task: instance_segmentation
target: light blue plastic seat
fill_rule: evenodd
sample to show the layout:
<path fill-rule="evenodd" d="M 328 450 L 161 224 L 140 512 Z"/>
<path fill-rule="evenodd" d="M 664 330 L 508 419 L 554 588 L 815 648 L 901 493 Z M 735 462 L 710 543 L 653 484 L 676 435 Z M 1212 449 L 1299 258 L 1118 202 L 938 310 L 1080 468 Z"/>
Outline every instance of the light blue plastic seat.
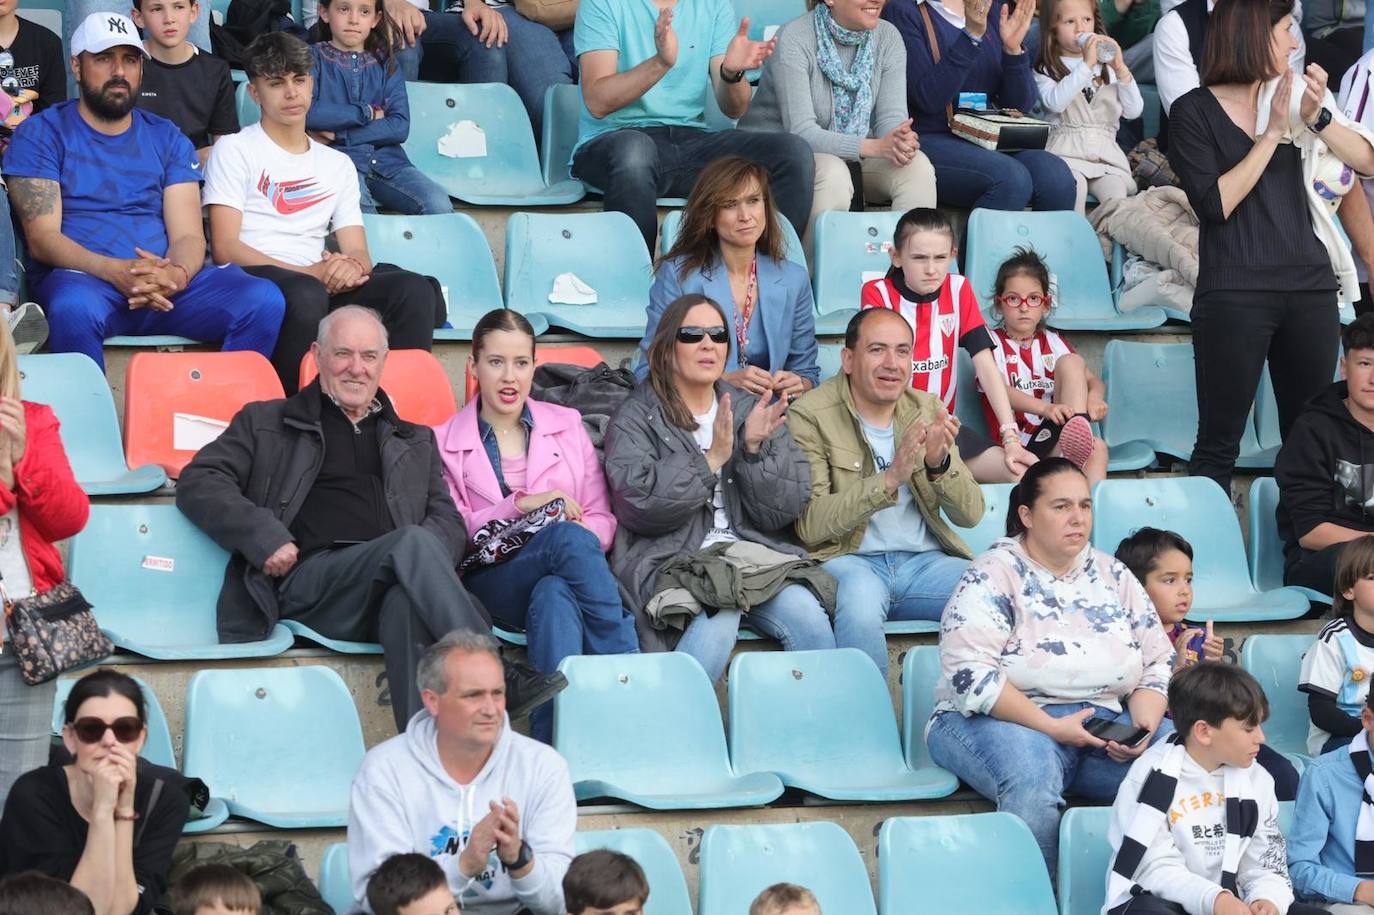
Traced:
<path fill-rule="evenodd" d="M 489 311 L 502 306 L 502 293 L 491 250 L 484 234 L 474 219 L 466 213 L 457 213 L 413 216 L 369 214 L 363 216 L 369 251 L 375 263 L 391 263 L 439 280 L 447 300 L 448 326 L 434 331 L 435 339 L 470 340 L 475 323 Z M 549 326 L 540 314 L 527 315 L 537 336 L 546 332 Z"/>
<path fill-rule="evenodd" d="M 263 641 L 221 644 L 218 640 L 216 606 L 229 555 L 183 516 L 173 504 L 92 504 L 87 526 L 70 541 L 69 577 L 91 599 L 98 624 L 117 647 L 153 658 L 167 660 L 246 658 L 275 655 L 291 647 L 292 635 L 278 624 Z"/>
<path fill-rule="evenodd" d="M 412 163 L 444 188 L 452 196 L 472 205 L 503 206 L 560 206 L 577 202 L 586 194 L 581 182 L 568 179 L 546 184 L 541 172 L 530 119 L 515 90 L 503 83 L 442 83 L 410 82 L 406 84 L 411 114 L 410 131 L 403 147 Z M 464 121 L 474 121 L 485 136 L 485 155 L 456 158 L 439 152 L 439 143 L 454 125 Z"/>
<path fill-rule="evenodd" d="M 916 912 L 1016 913 L 1020 915 L 1056 915 L 1055 901 L 1043 857 L 1028 827 L 1020 818 L 1008 813 L 994 813 L 888 818 L 879 831 L 879 898 L 882 915 L 904 915 Z M 995 850 L 995 863 L 989 858 L 990 850 Z"/>
<path fill-rule="evenodd" d="M 1283 545 L 1278 535 L 1276 516 L 1279 498 L 1277 483 L 1273 477 L 1259 477 L 1252 482 L 1248 502 L 1249 548 L 1249 565 L 1252 582 L 1257 590 L 1266 590 L 1283 587 L 1284 560 Z M 1305 587 L 1289 586 L 1305 595 L 1311 602 L 1333 604 L 1332 596 Z"/>
<path fill-rule="evenodd" d="M 979 522 L 973 528 L 961 528 L 956 526 L 945 516 L 946 522 L 950 524 L 954 532 L 963 539 L 975 557 L 987 551 L 995 540 L 1005 536 L 1005 522 L 1010 493 L 1015 484 L 1009 483 L 979 484 L 982 491 L 984 503 L 984 512 Z M 938 622 L 935 630 L 930 631 L 938 631 Z"/>
<path fill-rule="evenodd" d="M 914 771 L 933 770 L 943 772 L 932 760 L 925 739 L 925 731 L 935 708 L 935 687 L 941 675 L 938 645 L 922 645 L 909 649 L 902 661 L 903 714 L 902 718 L 903 748 L 908 767 Z"/>
<path fill-rule="evenodd" d="M 348 859 L 348 849 L 345 841 L 329 845 L 323 853 L 320 866 L 319 889 L 325 903 L 331 907 L 337 915 L 344 915 L 353 910 L 354 904 Z"/>
<path fill-rule="evenodd" d="M 579 832 L 575 834 L 575 853 L 579 855 L 596 849 L 608 849 L 632 857 L 643 870 L 651 890 L 650 897 L 644 907 L 644 915 L 692 915 L 692 908 L 686 882 L 677 857 L 660 833 L 648 828 L 621 828 L 608 830 Z"/>
<path fill-rule="evenodd" d="M 260 121 L 261 117 L 261 110 L 258 104 L 249 93 L 248 83 L 246 81 L 237 85 L 235 89 L 235 102 L 237 114 L 241 128 L 245 128 Z"/>
<path fill-rule="evenodd" d="M 774 772 L 787 785 L 832 800 L 891 801 L 944 797 L 956 790 L 957 778 L 945 771 L 934 767 L 911 770 L 906 763 L 886 682 L 871 660 L 856 648 L 844 648 L 818 651 L 750 652 L 736 654 L 729 669 L 729 742 L 732 767 L 738 772 Z"/>
<path fill-rule="evenodd" d="M 279 624 L 295 637 L 307 640 L 334 651 L 345 654 L 372 654 L 379 655 L 384 652 L 380 643 L 350 641 L 331 638 L 323 635 L 300 621 L 288 619 L 282 619 Z"/>
<path fill-rule="evenodd" d="M 1185 462 L 1189 459 L 1196 439 L 1198 419 L 1193 346 L 1189 343 L 1163 344 L 1109 340 L 1104 352 L 1102 376 L 1107 389 L 1108 414 L 1101 423 L 1102 435 L 1113 455 L 1119 450 L 1147 448 Z M 1265 448 L 1257 438 L 1255 412 L 1252 408 L 1242 436 L 1236 467 L 1248 469 L 1272 469 L 1276 448 Z"/>
<path fill-rule="evenodd" d="M 796 264 L 804 269 L 808 269 L 803 244 L 789 220 L 779 212 L 778 218 L 784 241 L 784 251 L 786 259 Z M 659 255 L 665 254 L 676 240 L 683 220 L 683 210 L 675 209 L 665 214 L 660 227 L 659 240 Z"/>
<path fill-rule="evenodd" d="M 794 19 L 807 14 L 808 8 L 804 0 L 732 0 L 737 17 L 750 19 L 749 36 L 755 40 L 766 40 L 771 37 L 779 27 Z"/>
<path fill-rule="evenodd" d="M 1238 520 L 1228 495 L 1213 481 L 1199 476 L 1143 479 L 1110 479 L 1098 483 L 1093 492 L 1094 508 L 1093 544 L 1105 552 L 1114 553 L 1120 541 L 1137 529 L 1147 526 L 1174 531 L 1189 541 L 1194 550 L 1194 601 L 1189 620 L 1230 622 L 1283 620 L 1301 617 L 1309 609 L 1309 601 L 1301 592 L 1290 588 L 1259 590 L 1252 584 Z"/>
<path fill-rule="evenodd" d="M 280 828 L 337 827 L 346 826 L 352 779 L 364 757 L 363 734 L 352 695 L 338 673 L 326 666 L 308 665 L 295 667 L 202 670 L 191 677 L 187 693 L 184 744 L 185 770 L 205 780 L 213 795 L 224 798 L 232 814 Z"/>
<path fill-rule="evenodd" d="M 559 666 L 570 684 L 555 697 L 554 747 L 567 759 L 577 799 L 617 798 L 654 809 L 693 809 L 765 805 L 781 795 L 784 785 L 771 773 L 736 774 L 730 765 L 715 689 L 698 662 L 683 652 L 567 657 Z"/>
<path fill-rule="evenodd" d="M 706 828 L 701 842 L 698 915 L 740 915 L 761 891 L 778 882 L 798 883 L 813 891 L 825 915 L 876 915 L 867 869 L 851 836 L 834 822 L 817 822 L 732 826 L 713 825 Z M 923 909 L 932 912 L 957 910 Z"/>
<path fill-rule="evenodd" d="M 21 17 L 47 28 L 60 38 L 66 34 L 64 30 L 64 21 L 66 13 L 66 5 L 65 0 L 36 0 L 36 2 L 27 2 L 15 12 Z"/>
<path fill-rule="evenodd" d="M 819 214 L 815 225 L 813 243 L 813 291 L 817 310 L 816 329 L 819 335 L 841 335 L 850 319 L 859 309 L 861 290 L 864 282 L 884 276 L 892 265 L 889 252 L 894 231 L 902 213 L 886 211 L 850 212 L 846 211 L 829 211 Z"/>
<path fill-rule="evenodd" d="M 1162 106 L 1159 91 L 1156 85 L 1143 83 L 1139 86 L 1144 103 L 1143 116 L 1144 126 L 1144 138 L 1154 138 L 1158 136 L 1162 111 Z"/>
<path fill-rule="evenodd" d="M 24 399 L 50 405 L 60 422 L 60 437 L 78 483 L 90 495 L 133 494 L 151 492 L 168 483 L 166 473 L 160 466 L 151 464 L 130 469 L 126 463 L 113 397 L 105 375 L 93 361 L 82 353 L 20 355 L 18 362 Z"/>
<path fill-rule="evenodd" d="M 543 214 L 514 212 L 507 221 L 504 272 L 505 305 L 527 314 L 542 314 L 550 325 L 595 338 L 639 339 L 644 333 L 653 266 L 641 234 L 628 215 L 618 212 L 570 212 Z M 596 291 L 599 299 L 593 304 L 579 305 L 551 304 L 548 298 L 557 275 L 572 273 Z"/>
<path fill-rule="evenodd" d="M 1019 247 L 1031 247 L 1044 258 L 1057 283 L 1057 298 L 1047 320 L 1051 327 L 1063 330 L 1102 330 L 1115 331 L 1149 329 L 1163 324 L 1167 318 L 1161 309 L 1147 306 L 1124 314 L 1117 311 L 1099 238 L 1085 217 L 1071 211 L 1039 212 L 1013 212 L 977 209 L 971 213 L 967 227 L 966 273 L 985 312 L 989 307 L 998 268 Z"/>
<path fill-rule="evenodd" d="M 822 382 L 837 374 L 841 374 L 842 370 L 841 352 L 844 347 L 839 343 L 819 343 L 817 360 L 820 373 L 820 378 Z"/>
<path fill-rule="evenodd" d="M 1109 834 L 1112 807 L 1076 807 L 1066 810 L 1061 818 L 1059 832 L 1059 861 L 1057 877 L 1059 915 L 1099 915 L 1105 902 L 1106 878 L 1111 862 Z"/>
<path fill-rule="evenodd" d="M 1240 665 L 1259 681 L 1268 700 L 1270 717 L 1262 724 L 1266 743 L 1302 768 L 1309 760 L 1307 740 L 1311 722 L 1306 694 L 1298 690 L 1302 657 L 1315 641 L 1314 634 L 1284 635 L 1265 635 L 1248 636 L 1241 647 Z"/>

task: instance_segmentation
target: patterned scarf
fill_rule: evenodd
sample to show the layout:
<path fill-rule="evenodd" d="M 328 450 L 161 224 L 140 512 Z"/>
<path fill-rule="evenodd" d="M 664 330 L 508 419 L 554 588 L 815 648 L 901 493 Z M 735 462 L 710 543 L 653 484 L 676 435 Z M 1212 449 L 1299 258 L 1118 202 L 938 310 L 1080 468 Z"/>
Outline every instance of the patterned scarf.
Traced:
<path fill-rule="evenodd" d="M 1354 862 L 1356 875 L 1366 879 L 1374 875 L 1374 799 L 1374 772 L 1371 772 L 1370 750 L 1366 732 L 1362 730 L 1354 738 L 1349 746 L 1349 754 L 1356 772 L 1362 783 L 1362 803 L 1357 823 L 1354 847 Z"/>
<path fill-rule="evenodd" d="M 874 45 L 873 32 L 868 30 L 849 30 L 836 23 L 828 6 L 823 2 L 817 2 L 814 13 L 817 42 L 817 61 L 822 73 L 832 85 L 833 129 L 844 134 L 866 137 L 870 130 L 870 122 L 874 101 L 872 86 L 874 66 Z M 848 70 L 843 69 L 836 46 L 836 42 L 848 46 L 857 46 L 858 50 Z"/>

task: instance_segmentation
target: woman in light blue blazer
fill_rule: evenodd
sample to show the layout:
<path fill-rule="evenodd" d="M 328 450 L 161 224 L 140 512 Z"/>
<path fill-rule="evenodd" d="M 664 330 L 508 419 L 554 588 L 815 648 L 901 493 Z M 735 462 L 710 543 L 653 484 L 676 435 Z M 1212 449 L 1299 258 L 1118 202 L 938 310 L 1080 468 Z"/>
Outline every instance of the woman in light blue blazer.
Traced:
<path fill-rule="evenodd" d="M 733 155 L 715 160 L 702 171 L 688 200 L 678 238 L 657 265 L 636 375 L 641 382 L 647 375 L 647 352 L 662 314 L 671 302 L 688 293 L 699 293 L 720 304 L 726 315 L 729 349 L 724 381 L 757 395 L 768 393 L 795 398 L 819 383 L 813 299 L 807 270 L 785 259 L 783 237 L 764 168 L 751 160 Z"/>

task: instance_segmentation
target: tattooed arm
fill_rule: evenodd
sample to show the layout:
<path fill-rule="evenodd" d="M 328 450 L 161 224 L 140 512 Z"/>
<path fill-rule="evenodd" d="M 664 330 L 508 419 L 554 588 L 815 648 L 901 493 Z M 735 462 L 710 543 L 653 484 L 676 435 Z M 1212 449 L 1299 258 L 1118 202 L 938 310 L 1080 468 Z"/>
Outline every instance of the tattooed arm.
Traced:
<path fill-rule="evenodd" d="M 62 234 L 62 202 L 58 180 L 11 176 L 7 180 L 11 205 L 24 230 L 28 250 L 35 259 L 51 267 L 78 270 L 99 277 L 114 285 L 127 295 L 131 294 L 116 278 L 122 279 L 131 287 L 133 277 L 119 277 L 120 272 L 127 262 L 93 253 Z"/>

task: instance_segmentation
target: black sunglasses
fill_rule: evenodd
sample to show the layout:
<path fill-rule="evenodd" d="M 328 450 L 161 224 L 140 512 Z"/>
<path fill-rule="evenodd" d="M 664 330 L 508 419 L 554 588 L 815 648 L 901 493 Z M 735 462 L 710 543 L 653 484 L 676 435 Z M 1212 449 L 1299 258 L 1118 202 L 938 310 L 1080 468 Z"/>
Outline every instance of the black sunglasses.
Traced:
<path fill-rule="evenodd" d="M 76 736 L 82 743 L 95 744 L 102 740 L 106 730 L 113 730 L 116 740 L 122 743 L 131 743 L 137 740 L 144 728 L 144 723 L 136 716 L 127 716 L 108 723 L 96 717 L 85 717 L 77 719 L 71 726 Z"/>
<path fill-rule="evenodd" d="M 692 325 L 679 327 L 677 331 L 677 341 L 684 344 L 699 344 L 707 335 L 715 344 L 724 344 L 728 342 L 729 338 L 727 330 L 723 325 L 717 325 L 706 327 Z"/>

